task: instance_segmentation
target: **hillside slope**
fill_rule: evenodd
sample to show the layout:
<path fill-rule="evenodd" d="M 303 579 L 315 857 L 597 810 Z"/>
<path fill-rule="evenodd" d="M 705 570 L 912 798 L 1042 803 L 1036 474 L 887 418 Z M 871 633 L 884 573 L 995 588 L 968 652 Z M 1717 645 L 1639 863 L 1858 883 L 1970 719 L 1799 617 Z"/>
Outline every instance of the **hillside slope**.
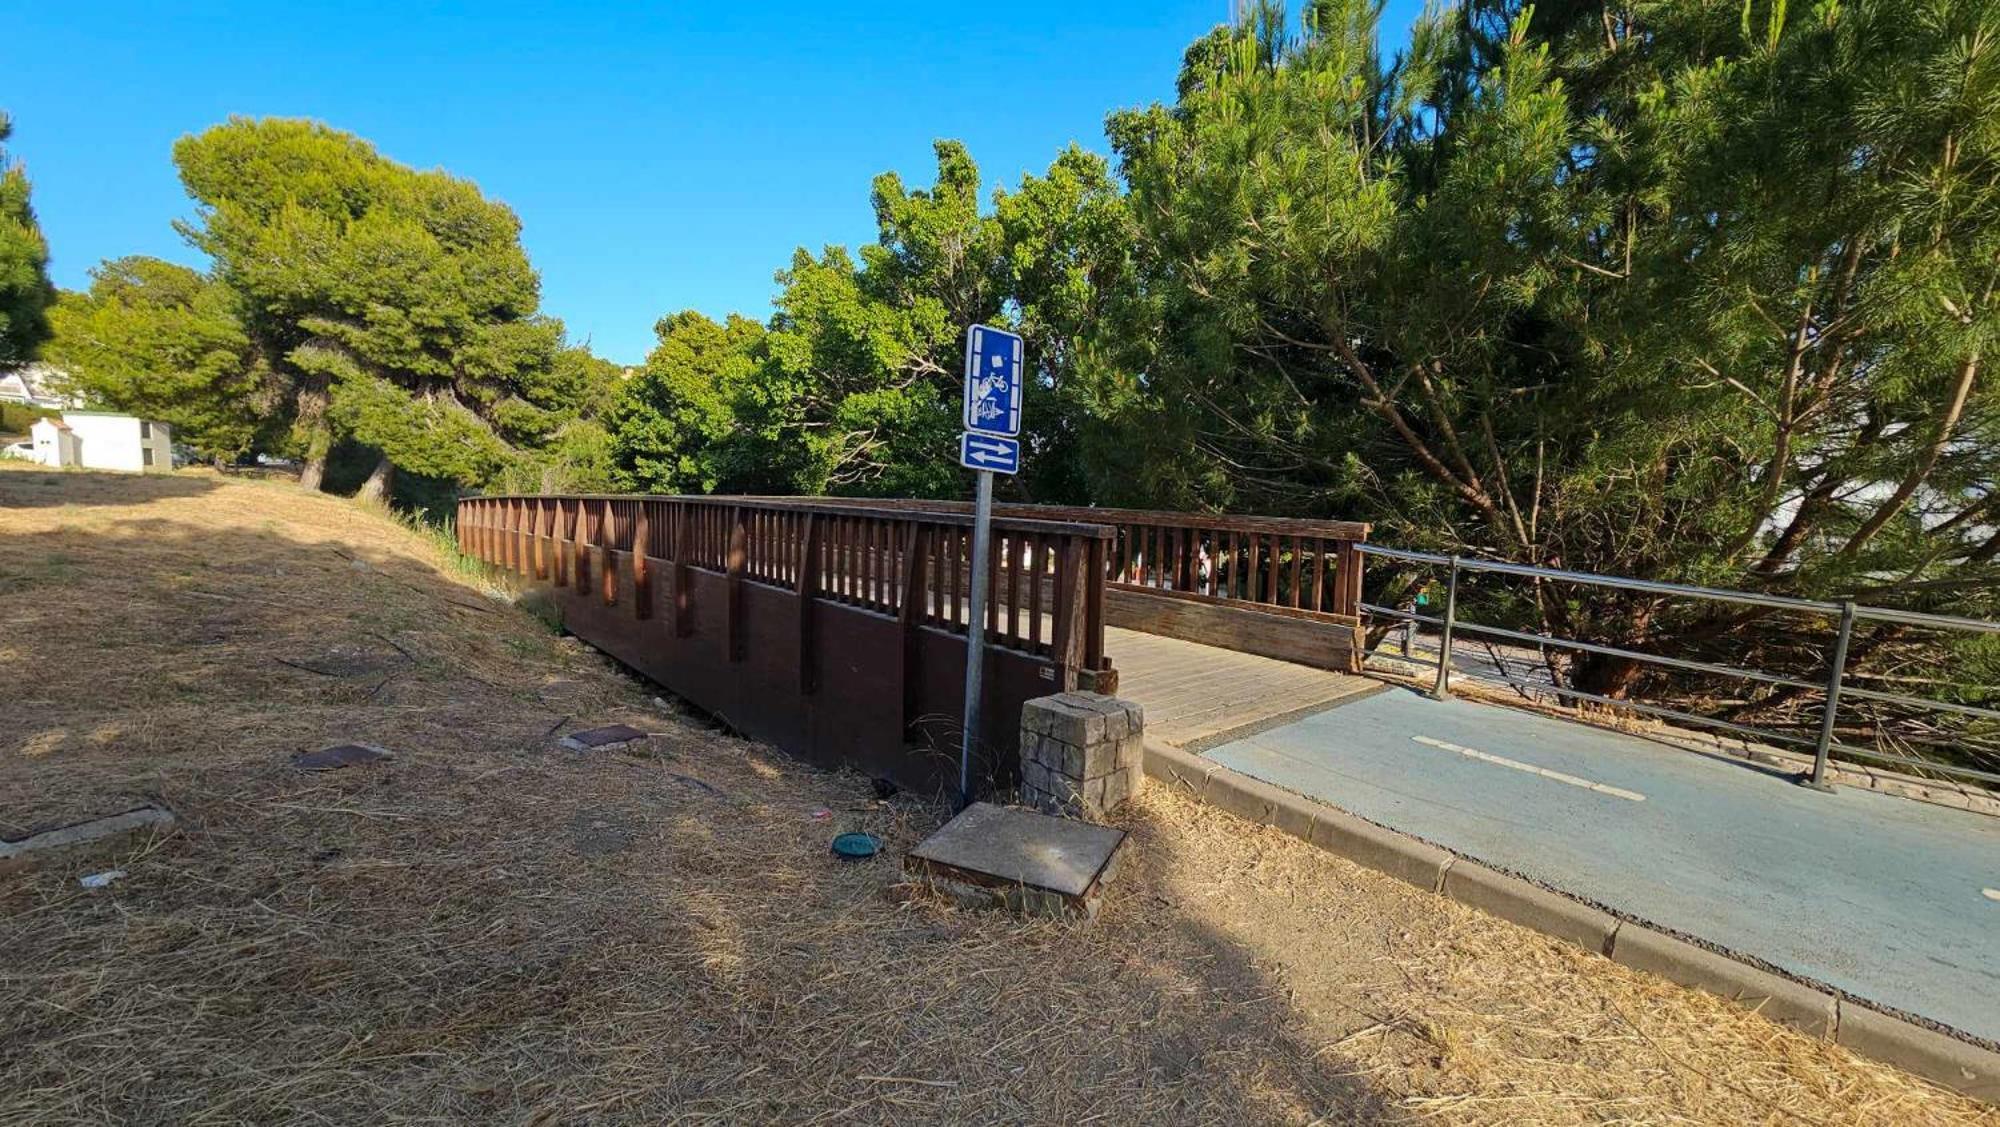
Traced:
<path fill-rule="evenodd" d="M 940 811 L 874 799 L 865 779 L 811 769 L 653 701 L 655 692 L 493 594 L 425 538 L 354 504 L 275 484 L 193 474 L 141 478 L 0 468 L 0 838 L 157 801 L 181 819 L 174 833 L 68 853 L 0 880 L 0 1123 L 228 1121 L 1307 1123 L 1436 1118 L 1451 1122 L 1988 1122 L 1982 1108 L 1703 996 L 1655 981 L 1153 789 L 1126 815 L 1136 848 L 1096 925 L 1073 927 L 961 912 L 908 895 L 894 857 L 936 824 Z M 348 740 L 392 748 L 390 762 L 314 775 L 290 767 L 292 754 Z M 579 754 L 558 746 L 563 732 L 622 720 L 657 734 L 626 752 Z M 826 855 L 831 835 L 855 827 L 884 834 L 891 856 L 843 866 Z M 93 892 L 76 878 L 115 867 L 129 875 Z"/>

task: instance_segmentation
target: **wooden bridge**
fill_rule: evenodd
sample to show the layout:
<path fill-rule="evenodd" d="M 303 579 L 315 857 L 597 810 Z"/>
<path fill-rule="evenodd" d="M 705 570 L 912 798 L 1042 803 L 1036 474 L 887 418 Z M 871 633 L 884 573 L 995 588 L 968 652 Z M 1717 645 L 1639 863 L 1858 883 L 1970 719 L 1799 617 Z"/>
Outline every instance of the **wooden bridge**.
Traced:
<path fill-rule="evenodd" d="M 845 764 L 927 794 L 955 790 L 962 715 L 972 524 L 969 506 L 940 502 L 744 497 L 504 496 L 461 500 L 457 525 L 460 550 L 552 591 L 568 629 L 739 729 L 818 763 Z M 1181 744 L 1333 701 L 1363 689 L 1359 609 L 1365 524 L 1126 510 L 1001 505 L 995 510 L 993 568 L 988 578 L 986 691 L 975 776 L 986 789 L 1005 789 L 1017 782 L 1016 725 L 1023 700 L 1075 687 L 1118 693 L 1145 704 L 1152 736 Z"/>

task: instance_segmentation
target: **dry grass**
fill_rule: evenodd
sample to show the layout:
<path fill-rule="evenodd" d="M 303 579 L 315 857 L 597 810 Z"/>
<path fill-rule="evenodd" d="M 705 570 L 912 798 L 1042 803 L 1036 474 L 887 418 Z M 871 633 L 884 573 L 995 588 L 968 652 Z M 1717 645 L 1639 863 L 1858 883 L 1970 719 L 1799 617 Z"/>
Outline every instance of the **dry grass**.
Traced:
<path fill-rule="evenodd" d="M 907 896 L 892 860 L 842 866 L 825 853 L 836 830 L 865 826 L 904 848 L 937 823 L 937 810 L 873 800 L 864 779 L 817 771 L 652 705 L 651 691 L 469 583 L 420 536 L 350 504 L 277 485 L 189 476 L 144 479 L 0 470 L 0 836 L 158 800 L 182 816 L 180 831 L 0 877 L 0 1123 L 273 1121 L 1234 1123 L 1315 1121 L 1993 1123 L 1986 1109 L 1689 991 L 1665 985 L 1155 790 L 1126 815 L 1135 850 L 1101 920 L 1085 928 L 965 912 Z M 287 768 L 290 753 L 350 738 L 395 748 L 392 764 L 309 777 Z M 641 753 L 577 755 L 554 746 L 560 731 L 617 720 L 658 732 Z M 78 874 L 118 866 L 131 874 L 105 891 L 81 891 Z"/>

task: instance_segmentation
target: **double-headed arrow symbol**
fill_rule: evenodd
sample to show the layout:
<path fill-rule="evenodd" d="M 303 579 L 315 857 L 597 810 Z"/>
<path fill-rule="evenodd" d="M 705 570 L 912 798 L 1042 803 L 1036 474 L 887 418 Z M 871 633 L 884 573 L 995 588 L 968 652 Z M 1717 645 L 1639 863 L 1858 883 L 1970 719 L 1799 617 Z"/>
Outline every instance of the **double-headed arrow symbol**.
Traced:
<path fill-rule="evenodd" d="M 1013 460 L 1013 451 L 1008 445 L 994 441 L 975 438 L 968 439 L 968 450 L 967 457 L 982 464 L 993 463 L 1005 463 Z"/>

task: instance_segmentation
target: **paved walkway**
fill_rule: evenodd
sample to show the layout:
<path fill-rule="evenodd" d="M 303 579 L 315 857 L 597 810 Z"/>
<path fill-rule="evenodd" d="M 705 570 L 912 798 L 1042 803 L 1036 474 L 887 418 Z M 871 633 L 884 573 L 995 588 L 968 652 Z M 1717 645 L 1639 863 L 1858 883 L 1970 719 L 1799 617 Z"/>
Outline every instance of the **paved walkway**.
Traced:
<path fill-rule="evenodd" d="M 1438 702 L 1401 688 L 1355 697 L 1312 715 L 1221 743 L 1205 753 L 1221 764 L 1629 915 L 1750 956 L 1869 1000 L 2000 1041 L 2000 819 L 1853 789 L 1818 794 L 1758 768 L 1527 712 L 1457 700 Z M 1147 679 L 1128 673 L 1131 694 L 1145 701 Z"/>
<path fill-rule="evenodd" d="M 1106 628 L 1106 651 L 1120 673 L 1120 696 L 1145 705 L 1148 738 L 1197 749 L 1218 734 L 1239 731 L 1306 709 L 1322 708 L 1340 700 L 1379 688 L 1374 680 L 1226 650 L 1210 646 L 1118 628 Z"/>

